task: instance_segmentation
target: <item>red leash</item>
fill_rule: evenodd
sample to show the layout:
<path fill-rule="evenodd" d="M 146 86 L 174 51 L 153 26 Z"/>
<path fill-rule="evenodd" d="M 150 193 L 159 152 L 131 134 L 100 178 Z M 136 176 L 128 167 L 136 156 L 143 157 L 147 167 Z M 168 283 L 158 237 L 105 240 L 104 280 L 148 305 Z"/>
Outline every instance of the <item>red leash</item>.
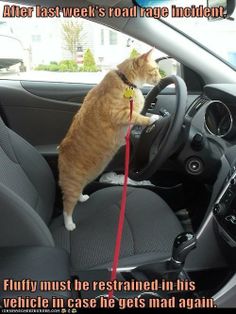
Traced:
<path fill-rule="evenodd" d="M 131 125 L 131 121 L 133 109 L 133 99 L 131 96 L 130 101 L 130 117 L 128 129 L 126 135 L 126 140 L 125 161 L 125 171 L 123 188 L 122 193 L 122 198 L 121 202 L 119 220 L 117 233 L 116 240 L 114 255 L 112 270 L 111 277 L 111 281 L 115 281 L 116 277 L 117 270 L 119 259 L 121 242 L 124 222 L 125 216 L 126 203 L 127 195 L 127 187 L 129 170 L 130 150 L 130 141 Z M 113 290 L 112 290 L 108 292 L 108 297 L 111 298 L 113 297 Z"/>

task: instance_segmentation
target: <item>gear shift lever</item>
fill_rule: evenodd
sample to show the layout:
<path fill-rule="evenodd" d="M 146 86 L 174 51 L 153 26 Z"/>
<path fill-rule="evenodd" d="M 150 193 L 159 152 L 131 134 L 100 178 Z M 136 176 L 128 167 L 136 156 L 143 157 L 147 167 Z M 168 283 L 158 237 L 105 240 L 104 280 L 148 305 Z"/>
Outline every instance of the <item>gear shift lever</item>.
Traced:
<path fill-rule="evenodd" d="M 173 280 L 177 278 L 181 272 L 185 263 L 186 258 L 191 251 L 195 248 L 196 248 L 197 242 L 196 238 L 193 233 L 189 232 L 186 232 L 179 234 L 175 239 L 173 246 L 172 253 L 172 257 L 169 264 L 169 268 L 175 270 L 175 271 L 169 274 L 171 278 Z"/>
<path fill-rule="evenodd" d="M 193 233 L 187 232 L 183 232 L 185 233 L 182 233 L 176 237 L 173 245 L 172 254 L 172 263 L 175 264 L 182 264 L 184 265 L 186 258 L 191 251 L 195 248 L 196 248 L 197 241 Z"/>

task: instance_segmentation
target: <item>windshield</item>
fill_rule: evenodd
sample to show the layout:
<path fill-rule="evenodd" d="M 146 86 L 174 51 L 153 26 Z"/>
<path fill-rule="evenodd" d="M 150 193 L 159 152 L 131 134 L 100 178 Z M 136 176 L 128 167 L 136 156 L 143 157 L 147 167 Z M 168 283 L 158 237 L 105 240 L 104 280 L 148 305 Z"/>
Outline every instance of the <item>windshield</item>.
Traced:
<path fill-rule="evenodd" d="M 183 8 L 189 8 L 193 11 L 185 11 L 194 13 L 193 9 L 196 9 L 200 6 L 207 7 L 207 0 L 150 0 L 141 0 L 137 1 L 142 5 L 156 7 L 168 7 L 170 16 L 162 18 L 163 21 L 168 23 L 189 36 L 195 40 L 229 64 L 236 69 L 236 43 L 235 45 L 236 37 L 236 9 L 230 19 L 209 20 L 208 18 L 200 17 L 177 17 L 174 15 L 183 13 Z"/>

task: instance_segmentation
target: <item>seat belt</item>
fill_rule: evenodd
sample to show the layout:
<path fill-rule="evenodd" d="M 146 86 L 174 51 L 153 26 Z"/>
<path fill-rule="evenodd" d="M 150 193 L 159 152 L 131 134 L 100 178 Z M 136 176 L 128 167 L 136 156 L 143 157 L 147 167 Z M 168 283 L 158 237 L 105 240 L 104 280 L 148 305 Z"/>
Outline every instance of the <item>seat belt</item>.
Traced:
<path fill-rule="evenodd" d="M 114 281 L 116 278 L 119 259 L 121 243 L 122 237 L 125 214 L 127 195 L 127 187 L 129 171 L 130 151 L 130 144 L 131 122 L 133 110 L 134 98 L 134 92 L 133 88 L 128 87 L 130 88 L 127 88 L 124 94 L 124 98 L 129 98 L 130 111 L 129 124 L 127 132 L 125 137 L 126 141 L 125 158 L 125 169 L 124 182 L 122 192 L 122 196 L 120 208 L 120 212 L 117 232 L 116 239 L 114 254 L 112 270 L 111 275 L 111 281 Z M 113 298 L 114 291 L 112 289 L 108 294 L 108 298 Z"/>

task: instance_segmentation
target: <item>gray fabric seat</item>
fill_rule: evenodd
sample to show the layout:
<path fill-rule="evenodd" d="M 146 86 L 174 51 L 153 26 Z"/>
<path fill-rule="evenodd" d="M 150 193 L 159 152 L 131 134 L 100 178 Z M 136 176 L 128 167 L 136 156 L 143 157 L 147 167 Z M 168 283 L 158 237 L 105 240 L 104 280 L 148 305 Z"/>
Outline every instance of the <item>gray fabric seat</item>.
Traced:
<path fill-rule="evenodd" d="M 109 264 L 113 257 L 119 214 L 120 203 L 122 191 L 121 187 L 113 187 L 100 190 L 93 194 L 87 202 L 78 204 L 74 214 L 75 221 L 78 222 L 77 228 L 74 232 L 70 233 L 65 230 L 62 217 L 55 219 L 50 228 L 56 243 L 60 246 L 65 248 L 70 252 L 72 265 L 76 269 L 97 268 Z M 127 266 L 133 264 L 151 260 L 157 258 L 165 258 L 171 255 L 173 240 L 178 233 L 183 230 L 178 220 L 168 206 L 162 199 L 152 192 L 144 189 L 129 188 L 127 199 L 126 215 L 121 248 L 121 255 L 120 266 Z"/>
<path fill-rule="evenodd" d="M 92 194 L 87 202 L 78 204 L 74 213 L 74 219 L 77 224 L 76 231 L 69 232 L 64 228 L 62 216 L 52 220 L 52 216 L 55 197 L 55 182 L 48 164 L 34 148 L 19 136 L 5 126 L 0 117 L 0 212 L 1 216 L 0 223 L 0 247 L 8 246 L 56 246 L 65 248 L 70 253 L 72 266 L 75 271 L 84 269 L 97 268 L 102 268 L 111 264 L 113 256 L 122 188 L 118 187 L 107 188 Z M 176 235 L 184 230 L 175 215 L 164 201 L 154 193 L 144 189 L 129 188 L 128 193 L 126 215 L 121 251 L 120 266 L 140 265 L 144 262 L 170 257 L 172 244 Z"/>

